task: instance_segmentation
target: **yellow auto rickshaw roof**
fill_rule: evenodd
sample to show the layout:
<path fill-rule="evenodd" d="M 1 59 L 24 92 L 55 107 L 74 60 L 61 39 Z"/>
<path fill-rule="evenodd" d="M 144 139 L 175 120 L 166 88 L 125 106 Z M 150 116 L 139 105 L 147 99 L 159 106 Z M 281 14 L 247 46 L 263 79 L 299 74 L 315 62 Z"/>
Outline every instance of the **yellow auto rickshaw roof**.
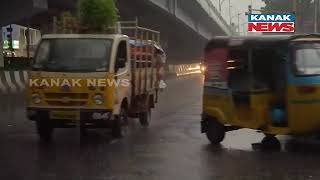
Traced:
<path fill-rule="evenodd" d="M 262 45 L 269 46 L 279 45 L 283 43 L 288 43 L 292 41 L 302 41 L 313 40 L 311 41 L 319 40 L 320 42 L 320 34 L 296 34 L 294 35 L 272 35 L 250 36 L 217 36 L 212 39 L 207 45 L 205 49 L 206 52 L 212 50 L 210 49 L 218 48 L 222 48 L 243 47 L 253 47 L 258 45 Z"/>

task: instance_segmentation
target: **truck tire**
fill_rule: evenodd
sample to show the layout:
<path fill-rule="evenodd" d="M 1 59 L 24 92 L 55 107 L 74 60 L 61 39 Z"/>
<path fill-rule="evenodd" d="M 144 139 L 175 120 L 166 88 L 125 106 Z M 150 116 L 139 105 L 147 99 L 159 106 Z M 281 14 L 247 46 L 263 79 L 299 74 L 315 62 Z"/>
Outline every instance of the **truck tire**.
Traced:
<path fill-rule="evenodd" d="M 127 126 L 128 124 L 128 110 L 126 106 L 122 106 L 120 112 L 119 116 L 113 121 L 112 126 L 112 136 L 115 138 L 121 138 L 123 137 L 125 133 L 124 130 L 124 126 Z"/>
<path fill-rule="evenodd" d="M 146 112 L 142 112 L 139 114 L 139 118 L 140 124 L 144 127 L 148 127 L 150 123 L 151 119 L 151 110 L 149 107 L 148 110 Z"/>
<path fill-rule="evenodd" d="M 217 120 L 213 119 L 209 119 L 208 121 L 208 125 L 206 135 L 210 142 L 215 145 L 220 143 L 224 140 L 225 136 L 225 130 L 224 125 L 218 122 Z"/>
<path fill-rule="evenodd" d="M 54 128 L 50 125 L 51 124 L 47 122 L 49 121 L 44 121 L 38 120 L 36 123 L 37 128 L 37 132 L 39 136 L 41 141 L 44 142 L 50 142 L 52 139 L 53 134 L 53 130 Z"/>
<path fill-rule="evenodd" d="M 274 150 L 281 149 L 281 144 L 279 140 L 273 135 L 266 134 L 266 135 L 261 142 L 261 144 L 264 150 Z"/>

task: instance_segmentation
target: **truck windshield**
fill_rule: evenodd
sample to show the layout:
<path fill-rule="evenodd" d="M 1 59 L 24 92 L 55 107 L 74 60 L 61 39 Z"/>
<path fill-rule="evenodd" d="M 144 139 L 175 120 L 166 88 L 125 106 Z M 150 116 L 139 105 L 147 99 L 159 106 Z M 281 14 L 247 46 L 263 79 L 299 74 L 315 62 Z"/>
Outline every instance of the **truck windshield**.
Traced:
<path fill-rule="evenodd" d="M 295 63 L 296 71 L 297 75 L 319 75 L 320 73 L 320 43 L 304 43 L 296 45 L 294 55 L 295 53 Z"/>
<path fill-rule="evenodd" d="M 106 72 L 108 69 L 112 44 L 112 40 L 106 39 L 46 39 L 48 40 L 43 40 L 39 46 L 37 53 L 35 57 L 35 61 L 32 67 L 34 71 L 66 72 Z"/>

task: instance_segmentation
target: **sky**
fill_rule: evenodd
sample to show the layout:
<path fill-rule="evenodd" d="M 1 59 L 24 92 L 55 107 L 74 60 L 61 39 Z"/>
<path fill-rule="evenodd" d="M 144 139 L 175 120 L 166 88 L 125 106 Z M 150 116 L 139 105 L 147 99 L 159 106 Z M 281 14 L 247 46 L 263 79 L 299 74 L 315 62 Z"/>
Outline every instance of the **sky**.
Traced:
<path fill-rule="evenodd" d="M 248 4 L 249 6 L 252 2 L 252 8 L 255 9 L 260 9 L 260 8 L 265 6 L 264 2 L 261 1 L 263 0 L 230 0 L 231 8 L 231 12 L 232 22 L 236 24 L 238 24 L 238 19 L 237 14 L 240 13 L 241 13 L 240 18 L 240 24 L 243 24 L 247 22 L 247 16 L 245 16 L 245 12 L 249 11 L 248 10 Z M 226 20 L 228 24 L 230 20 L 229 11 L 229 0 L 221 0 L 221 2 L 224 1 L 222 4 L 222 15 Z M 212 1 L 217 8 L 218 10 L 219 4 L 219 0 L 212 0 Z M 247 28 L 245 24 L 244 27 L 242 25 L 240 31 L 246 30 L 242 28 Z"/>

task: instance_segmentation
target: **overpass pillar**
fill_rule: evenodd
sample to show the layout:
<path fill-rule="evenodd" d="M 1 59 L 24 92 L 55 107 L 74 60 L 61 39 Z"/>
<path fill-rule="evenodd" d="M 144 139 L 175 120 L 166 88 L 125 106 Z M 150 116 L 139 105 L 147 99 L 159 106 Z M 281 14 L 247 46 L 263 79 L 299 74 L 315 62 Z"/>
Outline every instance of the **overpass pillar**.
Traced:
<path fill-rule="evenodd" d="M 3 69 L 4 68 L 4 64 L 3 49 L 3 44 L 4 40 L 3 42 L 3 36 L 2 27 L 0 27 L 0 69 Z"/>

